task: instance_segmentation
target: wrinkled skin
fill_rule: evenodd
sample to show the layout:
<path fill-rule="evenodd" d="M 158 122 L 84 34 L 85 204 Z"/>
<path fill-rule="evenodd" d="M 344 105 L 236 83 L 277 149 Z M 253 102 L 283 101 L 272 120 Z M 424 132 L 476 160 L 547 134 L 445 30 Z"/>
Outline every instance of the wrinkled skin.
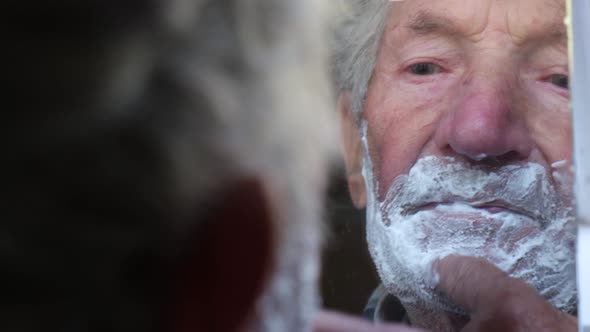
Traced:
<path fill-rule="evenodd" d="M 362 115 L 368 125 L 367 140 L 374 174 L 377 180 L 377 198 L 382 201 L 396 178 L 407 174 L 418 159 L 429 156 L 450 157 L 476 165 L 517 165 L 529 162 L 541 165 L 551 176 L 553 163 L 563 161 L 569 166 L 572 160 L 571 121 L 568 107 L 569 95 L 567 83 L 567 41 L 563 20 L 565 13 L 565 1 L 549 0 L 486 0 L 470 1 L 448 0 L 413 0 L 394 3 L 378 52 L 376 65 L 370 82 Z M 524 283 L 516 281 L 498 271 L 492 275 L 504 278 L 514 292 L 492 296 L 481 289 L 494 282 L 477 273 L 457 276 L 452 269 L 445 269 L 442 278 L 464 278 L 480 282 L 452 282 L 440 289 L 459 304 L 469 297 L 477 298 L 477 307 L 470 311 L 472 321 L 465 328 L 477 331 L 483 318 L 502 325 L 502 330 L 537 331 L 539 326 L 521 321 L 517 303 L 531 309 L 527 314 L 533 317 L 563 317 L 561 313 L 546 302 Z M 418 305 L 406 307 L 413 322 L 421 326 L 443 331 L 461 330 L 469 320 L 430 311 Z M 350 170 L 358 170 L 362 157 L 355 139 L 344 136 L 349 184 L 355 182 Z M 352 197 L 358 207 L 366 204 L 366 190 L 351 185 Z M 546 326 L 561 331 L 570 329 L 572 318 L 556 319 Z M 341 104 L 347 109 L 348 100 L 341 98 Z M 480 264 L 485 272 L 494 268 Z M 501 211 L 502 206 L 487 207 Z M 505 302 L 510 305 L 499 308 Z M 344 116 L 345 123 L 350 117 Z"/>
<path fill-rule="evenodd" d="M 567 76 L 567 42 L 563 25 L 563 2 L 554 0 L 532 0 L 504 1 L 412 0 L 395 5 L 383 38 L 376 65 L 369 88 L 363 115 L 369 124 L 369 147 L 379 180 L 381 195 L 387 190 L 394 178 L 407 172 L 417 159 L 426 156 L 448 156 L 476 160 L 483 154 L 497 158 L 504 163 L 524 160 L 539 163 L 549 168 L 550 163 L 562 160 L 571 161 L 571 121 L 568 106 L 569 92 L 560 83 L 560 79 Z M 407 27 L 413 17 L 426 12 L 441 16 L 442 22 L 429 22 L 415 31 Z M 449 23 L 455 31 L 428 31 L 436 24 L 443 25 Z"/>

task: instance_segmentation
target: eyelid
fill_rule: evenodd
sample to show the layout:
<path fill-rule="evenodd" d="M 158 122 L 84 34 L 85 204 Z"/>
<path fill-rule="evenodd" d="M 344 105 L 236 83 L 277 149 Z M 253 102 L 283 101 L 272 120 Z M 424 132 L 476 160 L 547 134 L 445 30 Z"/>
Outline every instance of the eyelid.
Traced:
<path fill-rule="evenodd" d="M 548 77 L 552 75 L 564 75 L 569 76 L 569 70 L 567 65 L 555 65 L 553 66 L 547 67 L 540 70 L 541 76 L 546 77 Z"/>
<path fill-rule="evenodd" d="M 556 76 L 564 76 L 569 78 L 569 74 L 565 73 L 551 73 L 542 76 L 542 79 L 546 80 Z"/>

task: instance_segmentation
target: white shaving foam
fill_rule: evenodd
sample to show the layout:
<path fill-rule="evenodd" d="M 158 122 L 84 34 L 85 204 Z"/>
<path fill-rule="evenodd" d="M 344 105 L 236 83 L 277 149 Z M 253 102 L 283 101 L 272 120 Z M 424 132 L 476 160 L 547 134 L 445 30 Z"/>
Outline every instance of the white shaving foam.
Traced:
<path fill-rule="evenodd" d="M 474 158 L 476 161 L 480 161 L 484 159 L 488 158 L 488 155 L 484 153 L 480 154 L 474 157 Z"/>
<path fill-rule="evenodd" d="M 567 165 L 567 160 L 562 160 L 552 163 L 551 166 L 553 168 L 561 168 Z"/>
<path fill-rule="evenodd" d="M 573 208 L 569 197 L 563 197 L 550 180 L 544 167 L 535 163 L 497 167 L 492 169 L 445 157 L 426 157 L 419 159 L 407 174 L 401 175 L 394 180 L 382 202 L 378 200 L 378 182 L 374 177 L 366 137 L 367 125 L 365 121 L 361 129 L 364 159 L 363 173 L 367 187 L 367 237 L 369 249 L 385 287 L 405 303 L 424 303 L 436 309 L 460 313 L 464 312 L 434 289 L 439 279 L 432 272 L 432 262 L 452 254 L 485 258 L 512 276 L 527 281 L 555 306 L 565 311 L 574 310 L 576 303 L 575 264 L 575 229 Z M 507 209 L 484 209 L 491 206 L 508 206 Z"/>

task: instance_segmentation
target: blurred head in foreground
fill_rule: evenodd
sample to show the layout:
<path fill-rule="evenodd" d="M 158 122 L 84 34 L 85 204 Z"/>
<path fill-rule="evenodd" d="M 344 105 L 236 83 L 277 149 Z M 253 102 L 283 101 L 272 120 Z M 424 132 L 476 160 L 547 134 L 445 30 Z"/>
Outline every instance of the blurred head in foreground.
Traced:
<path fill-rule="evenodd" d="M 320 234 L 319 219 L 326 163 L 332 153 L 329 89 L 324 62 L 321 1 L 155 0 L 96 1 L 10 4 L 12 58 L 7 80 L 12 82 L 8 100 L 10 111 L 2 123 L 7 170 L 1 174 L 7 198 L 3 200 L 0 249 L 3 309 L 0 314 L 0 329 L 7 331 L 225 331 L 239 329 L 261 331 L 306 331 L 316 306 L 315 284 Z"/>

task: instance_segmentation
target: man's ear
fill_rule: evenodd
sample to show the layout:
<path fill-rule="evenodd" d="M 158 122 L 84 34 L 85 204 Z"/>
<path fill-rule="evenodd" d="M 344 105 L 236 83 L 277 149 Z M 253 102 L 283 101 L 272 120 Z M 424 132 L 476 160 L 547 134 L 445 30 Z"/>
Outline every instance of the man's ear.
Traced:
<path fill-rule="evenodd" d="M 345 162 L 348 186 L 353 204 L 358 208 L 364 208 L 366 205 L 366 190 L 364 178 L 362 174 L 362 155 L 361 140 L 357 121 L 352 111 L 352 101 L 349 91 L 340 93 L 338 98 L 337 107 L 340 114 L 341 124 L 341 143 Z"/>
<path fill-rule="evenodd" d="M 220 332 L 235 331 L 242 327 L 252 313 L 256 303 L 270 276 L 274 245 L 273 238 L 275 223 L 268 196 L 258 179 L 250 179 L 235 183 L 215 198 L 211 205 L 205 208 L 207 215 L 198 217 L 200 225 L 191 240 L 190 250 L 179 262 L 179 269 L 173 284 L 173 305 L 172 310 L 173 332 L 203 331 Z"/>

